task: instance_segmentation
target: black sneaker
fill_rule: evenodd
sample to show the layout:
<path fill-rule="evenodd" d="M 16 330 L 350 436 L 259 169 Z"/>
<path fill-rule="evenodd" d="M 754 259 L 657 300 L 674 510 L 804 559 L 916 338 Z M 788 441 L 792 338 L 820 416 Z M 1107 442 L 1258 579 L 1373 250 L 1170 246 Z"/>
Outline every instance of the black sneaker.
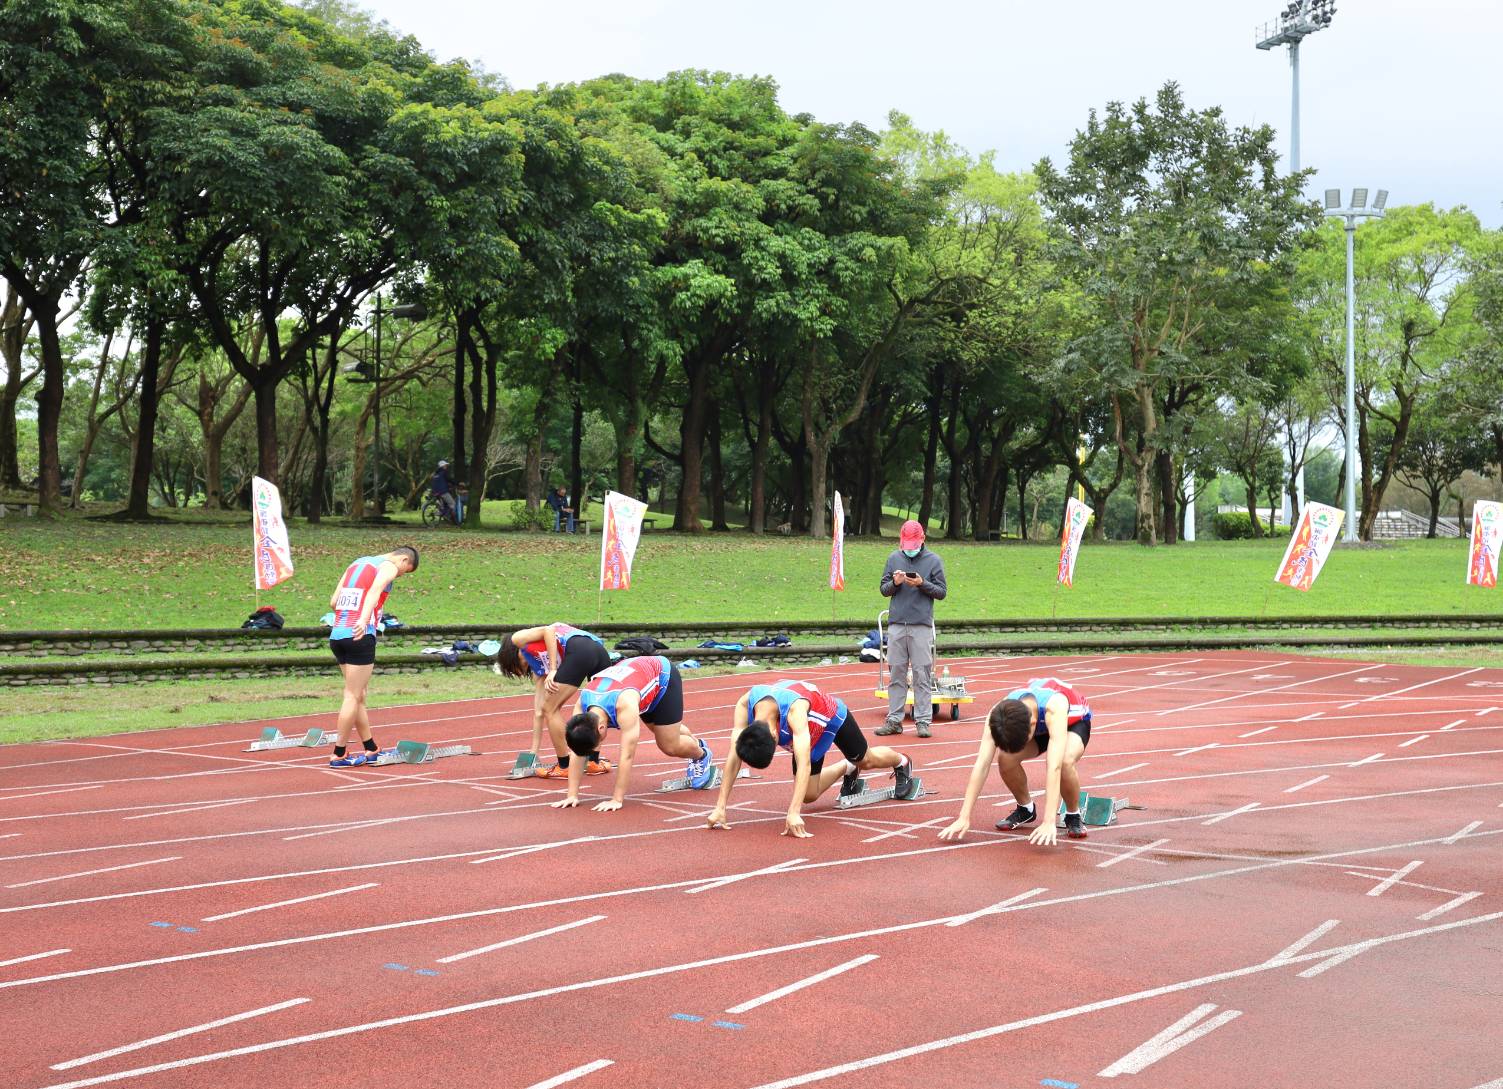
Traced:
<path fill-rule="evenodd" d="M 996 822 L 995 827 L 999 830 L 1012 830 L 1035 822 L 1037 818 L 1037 806 L 1028 807 L 1018 806 L 1005 818 Z"/>
<path fill-rule="evenodd" d="M 843 776 L 840 792 L 840 797 L 849 797 L 862 793 L 865 788 L 864 780 L 860 776 L 860 770 L 853 766 Z"/>
<path fill-rule="evenodd" d="M 1066 814 L 1063 819 L 1065 832 L 1068 838 L 1075 839 L 1083 839 L 1088 838 L 1084 827 L 1082 815 L 1078 814 Z"/>
<path fill-rule="evenodd" d="M 915 795 L 916 784 L 912 776 L 912 760 L 907 756 L 903 754 L 901 763 L 894 769 L 895 783 L 894 797 L 900 800 L 911 800 Z"/>

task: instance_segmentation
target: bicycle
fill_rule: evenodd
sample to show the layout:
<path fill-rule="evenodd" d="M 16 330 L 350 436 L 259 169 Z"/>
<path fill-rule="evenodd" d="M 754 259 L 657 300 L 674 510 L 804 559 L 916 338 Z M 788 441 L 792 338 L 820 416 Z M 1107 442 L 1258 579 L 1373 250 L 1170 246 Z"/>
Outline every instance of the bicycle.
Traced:
<path fill-rule="evenodd" d="M 423 525 L 429 527 L 444 524 L 456 525 L 455 509 L 452 503 L 444 503 L 441 497 L 437 497 L 430 494 L 424 501 L 421 507 L 421 518 Z"/>

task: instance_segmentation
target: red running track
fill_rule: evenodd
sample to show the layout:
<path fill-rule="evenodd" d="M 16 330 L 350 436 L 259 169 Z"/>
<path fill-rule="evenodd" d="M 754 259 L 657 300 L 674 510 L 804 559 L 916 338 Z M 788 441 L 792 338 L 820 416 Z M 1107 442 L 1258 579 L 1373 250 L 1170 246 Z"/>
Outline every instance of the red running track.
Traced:
<path fill-rule="evenodd" d="M 931 794 L 840 813 L 823 800 L 809 810 L 811 841 L 778 836 L 790 789 L 786 760 L 735 790 L 733 829 L 705 830 L 708 795 L 649 793 L 682 766 L 644 745 L 630 804 L 617 814 L 550 810 L 555 784 L 504 778 L 529 729 L 530 696 L 383 710 L 378 737 L 470 743 L 485 756 L 333 773 L 325 750 L 243 754 L 259 723 L 0 748 L 0 1085 L 17 1089 L 69 1086 L 389 1086 L 767 1089 L 800 1085 L 993 1087 L 1137 1085 L 1205 1089 L 1300 1086 L 1465 1089 L 1503 1085 L 1503 866 L 1503 671 L 1439 669 L 1236 653 L 951 661 L 980 698 L 959 723 L 939 722 L 933 740 L 900 737 Z M 935 838 L 956 812 L 986 707 L 1005 689 L 1040 673 L 1068 678 L 1090 697 L 1096 722 L 1081 781 L 1144 806 L 1083 842 L 1042 849 L 989 827 L 1010 803 L 994 775 L 964 844 Z M 691 680 L 688 722 L 723 753 L 730 709 L 751 675 Z M 845 697 L 868 730 L 879 722 L 870 666 L 792 670 Z M 276 722 L 287 731 L 331 724 L 328 715 Z M 604 798 L 611 781 L 591 778 L 585 790 Z"/>

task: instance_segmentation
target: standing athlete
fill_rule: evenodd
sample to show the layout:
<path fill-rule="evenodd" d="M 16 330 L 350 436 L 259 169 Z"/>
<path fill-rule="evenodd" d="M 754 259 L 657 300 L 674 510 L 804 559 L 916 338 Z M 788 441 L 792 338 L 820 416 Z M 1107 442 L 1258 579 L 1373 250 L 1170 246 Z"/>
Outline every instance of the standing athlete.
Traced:
<path fill-rule="evenodd" d="M 565 741 L 574 755 L 583 757 L 600 748 L 610 728 L 620 730 L 620 755 L 612 799 L 595 804 L 594 811 L 607 812 L 622 808 L 642 725 L 650 728 L 660 752 L 689 761 L 687 773 L 692 789 L 702 789 L 711 779 L 714 769 L 709 748 L 684 726 L 682 679 L 678 669 L 663 655 L 633 656 L 598 673 L 579 694 L 575 713 L 565 725 Z M 554 809 L 578 806 L 578 790 L 584 774 L 584 761 L 576 759 L 569 764 L 567 797 L 551 804 Z"/>
<path fill-rule="evenodd" d="M 756 685 L 740 698 L 733 714 L 731 745 L 715 809 L 706 817 L 709 828 L 728 827 L 726 816 L 729 799 L 742 762 L 761 770 L 769 767 L 777 746 L 791 751 L 796 781 L 782 834 L 800 838 L 812 838 L 801 815 L 802 806 L 816 800 L 838 780 L 843 780 L 841 795 L 859 793 L 859 771 L 892 768 L 896 779 L 895 797 L 907 801 L 914 790 L 911 759 L 884 745 L 872 749 L 843 700 L 826 694 L 809 682 L 785 679 L 772 685 Z M 833 744 L 845 759 L 827 770 L 823 762 Z"/>
<path fill-rule="evenodd" d="M 383 606 L 396 577 L 417 570 L 419 559 L 417 550 L 410 546 L 402 546 L 384 555 L 361 557 L 349 565 L 338 583 L 330 602 L 334 615 L 330 636 L 330 647 L 344 677 L 343 697 L 338 719 L 338 734 L 330 767 L 356 767 L 373 761 L 380 751 L 372 736 L 366 704 L 366 692 L 375 662 L 377 632 Z M 347 756 L 347 745 L 351 729 L 357 731 L 363 745 L 363 752 Z"/>
<path fill-rule="evenodd" d="M 610 655 L 599 637 L 562 622 L 519 630 L 503 640 L 497 662 L 500 672 L 516 677 L 532 674 L 535 678 L 534 718 L 530 752 L 540 751 L 543 730 L 547 728 L 556 756 L 556 764 L 535 769 L 534 775 L 544 778 L 567 777 L 570 757 L 565 741 L 565 719 L 562 708 L 584 682 L 610 666 Z M 587 774 L 603 774 L 609 767 L 599 759 L 599 752 L 591 752 Z"/>
<path fill-rule="evenodd" d="M 1074 688 L 1055 678 L 1030 679 L 1025 687 L 1012 691 L 990 710 L 958 819 L 938 834 L 942 840 L 960 840 L 969 829 L 972 813 L 985 781 L 989 765 L 995 757 L 1002 780 L 1015 797 L 1016 809 L 995 824 L 998 830 L 1010 830 L 1034 823 L 1038 817 L 1022 761 L 1038 755 L 1046 756 L 1045 820 L 1030 836 L 1030 843 L 1052 845 L 1057 841 L 1055 814 L 1062 798 L 1065 806 L 1064 825 L 1068 838 L 1086 839 L 1080 807 L 1080 791 L 1076 765 L 1089 743 L 1092 719 L 1089 704 Z"/>

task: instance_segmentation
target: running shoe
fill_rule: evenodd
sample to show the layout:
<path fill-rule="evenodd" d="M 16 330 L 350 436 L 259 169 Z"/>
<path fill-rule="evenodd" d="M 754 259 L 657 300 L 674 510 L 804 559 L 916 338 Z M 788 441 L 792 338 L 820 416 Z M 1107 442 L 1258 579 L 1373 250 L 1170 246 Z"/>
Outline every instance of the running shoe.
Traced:
<path fill-rule="evenodd" d="M 397 753 L 396 748 L 381 750 L 365 753 L 365 766 L 377 766 L 380 762 L 380 758 L 384 757 L 393 756 Z"/>
<path fill-rule="evenodd" d="M 604 775 L 611 771 L 614 766 L 607 760 L 602 759 L 589 761 L 586 768 L 586 774 L 592 776 Z"/>
<path fill-rule="evenodd" d="M 930 722 L 922 722 L 917 724 L 917 736 L 921 738 L 929 738 L 932 736 Z"/>
<path fill-rule="evenodd" d="M 366 754 L 362 751 L 331 759 L 329 764 L 330 768 L 350 768 L 363 766 L 367 761 Z"/>
<path fill-rule="evenodd" d="M 700 742 L 703 752 L 701 757 L 689 761 L 687 771 L 690 787 L 697 790 L 702 789 L 710 784 L 714 773 L 714 767 L 711 754 L 706 743 Z"/>
<path fill-rule="evenodd" d="M 537 766 L 533 772 L 534 777 L 549 779 L 567 779 L 568 775 L 568 769 L 556 764 L 544 766 Z"/>
<path fill-rule="evenodd" d="M 1068 838 L 1075 839 L 1083 839 L 1088 838 L 1084 827 L 1082 815 L 1078 814 L 1066 814 L 1063 819 L 1065 832 Z"/>
<path fill-rule="evenodd" d="M 902 762 L 894 769 L 895 784 L 894 797 L 900 800 L 911 800 L 917 786 L 912 776 L 912 759 L 905 754 L 902 758 Z"/>
<path fill-rule="evenodd" d="M 891 736 L 903 733 L 903 726 L 900 724 L 885 723 L 874 730 L 875 734 L 882 736 Z"/>
<path fill-rule="evenodd" d="M 995 827 L 999 830 L 1012 830 L 1035 822 L 1037 818 L 1037 806 L 1028 807 L 1018 806 L 1005 818 L 996 822 Z"/>
<path fill-rule="evenodd" d="M 860 776 L 860 769 L 852 764 L 843 776 L 840 792 L 840 797 L 849 797 L 862 793 L 865 788 L 865 782 Z"/>

